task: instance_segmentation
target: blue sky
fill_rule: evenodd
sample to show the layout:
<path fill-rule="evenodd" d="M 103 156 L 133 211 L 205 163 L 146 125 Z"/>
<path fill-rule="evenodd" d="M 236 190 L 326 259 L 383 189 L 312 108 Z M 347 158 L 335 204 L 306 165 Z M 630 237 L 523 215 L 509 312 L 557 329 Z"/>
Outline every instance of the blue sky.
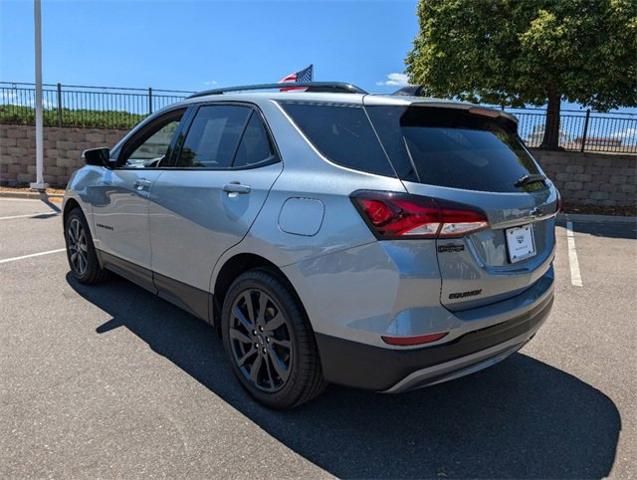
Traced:
<path fill-rule="evenodd" d="M 310 1 L 231 1 L 43 1 L 43 78 L 46 83 L 53 83 L 197 90 L 218 86 L 274 81 L 311 63 L 315 64 L 315 79 L 350 81 L 372 91 L 394 91 L 401 79 L 399 74 L 404 71 L 404 58 L 417 31 L 416 0 L 375 2 L 339 1 L 316 2 Z M 29 0 L 2 0 L 0 7 L 0 80 L 33 82 L 33 2 Z"/>
<path fill-rule="evenodd" d="M 43 77 L 45 83 L 54 83 L 124 87 L 152 87 L 156 89 L 200 90 L 214 87 L 275 81 L 312 63 L 315 67 L 315 80 L 350 81 L 372 92 L 393 92 L 405 83 L 404 59 L 418 30 L 416 11 L 417 0 L 355 1 L 316 1 L 294 0 L 283 1 L 149 0 L 74 0 L 43 0 Z M 0 81 L 33 82 L 33 0 L 0 0 Z M 618 111 L 637 113 L 636 108 L 623 108 Z M 580 108 L 564 101 L 563 108 Z"/>

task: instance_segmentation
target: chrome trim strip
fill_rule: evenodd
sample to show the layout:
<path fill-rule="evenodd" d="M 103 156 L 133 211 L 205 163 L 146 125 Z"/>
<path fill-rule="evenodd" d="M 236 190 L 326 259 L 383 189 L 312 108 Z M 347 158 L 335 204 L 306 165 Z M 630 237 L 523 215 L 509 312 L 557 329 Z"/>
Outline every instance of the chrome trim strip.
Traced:
<path fill-rule="evenodd" d="M 382 393 L 398 393 L 415 388 L 419 388 L 444 382 L 473 373 L 493 365 L 503 360 L 523 347 L 538 330 L 534 330 L 487 349 L 434 366 L 415 371 Z M 427 383 L 426 380 L 431 378 L 433 382 Z"/>

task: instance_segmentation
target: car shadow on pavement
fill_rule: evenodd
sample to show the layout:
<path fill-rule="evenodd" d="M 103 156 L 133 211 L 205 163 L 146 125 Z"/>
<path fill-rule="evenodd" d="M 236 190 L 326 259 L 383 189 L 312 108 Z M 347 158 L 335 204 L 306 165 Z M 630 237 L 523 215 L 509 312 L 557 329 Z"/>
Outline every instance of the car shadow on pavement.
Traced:
<path fill-rule="evenodd" d="M 80 285 L 68 275 L 67 281 L 75 291 L 114 318 L 96 328 L 97 335 L 123 326 L 144 341 L 152 348 L 255 422 L 272 436 L 318 466 L 341 478 L 601 478 L 610 474 L 622 421 L 617 409 L 606 395 L 575 377 L 523 354 L 515 354 L 503 363 L 479 373 L 441 385 L 401 395 L 385 395 L 332 386 L 317 400 L 291 411 L 277 412 L 260 406 L 250 399 L 233 376 L 220 340 L 214 330 L 201 321 L 122 279 L 92 287 Z"/>

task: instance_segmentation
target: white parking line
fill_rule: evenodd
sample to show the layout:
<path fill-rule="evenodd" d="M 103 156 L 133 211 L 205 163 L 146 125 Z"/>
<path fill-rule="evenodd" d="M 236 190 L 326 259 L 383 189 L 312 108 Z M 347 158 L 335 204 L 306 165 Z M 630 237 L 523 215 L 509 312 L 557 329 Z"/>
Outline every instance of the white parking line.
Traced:
<path fill-rule="evenodd" d="M 575 244 L 575 238 L 573 230 L 573 225 L 571 221 L 567 221 L 566 226 L 566 230 L 568 249 L 571 280 L 572 285 L 574 286 L 583 287 L 582 282 L 578 259 Z"/>
<path fill-rule="evenodd" d="M 21 198 L 3 197 L 0 197 L 0 201 L 3 202 L 7 201 L 12 202 L 41 202 L 42 200 L 38 198 L 29 198 L 25 199 Z"/>
<path fill-rule="evenodd" d="M 0 264 L 12 262 L 29 258 L 41 256 L 56 253 L 62 252 L 66 250 L 65 248 L 61 248 L 61 249 L 52 250 L 48 251 L 31 254 L 22 256 L 15 257 L 4 259 L 0 259 Z"/>
<path fill-rule="evenodd" d="M 21 215 L 17 215 L 4 217 L 0 217 L 0 220 L 6 220 L 24 218 L 31 218 L 41 216 L 55 216 L 59 215 L 59 212 L 40 212 L 42 213 L 25 214 Z"/>

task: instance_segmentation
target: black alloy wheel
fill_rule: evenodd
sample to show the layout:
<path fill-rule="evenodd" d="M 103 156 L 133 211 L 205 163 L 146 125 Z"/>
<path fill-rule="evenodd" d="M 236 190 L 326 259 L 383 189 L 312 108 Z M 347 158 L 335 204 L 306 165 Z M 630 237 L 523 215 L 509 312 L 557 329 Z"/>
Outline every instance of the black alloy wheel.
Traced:
<path fill-rule="evenodd" d="M 232 306 L 229 333 L 232 353 L 237 366 L 245 378 L 261 391 L 268 392 L 275 392 L 280 390 L 285 384 L 289 377 L 292 364 L 294 360 L 289 325 L 284 312 L 268 294 L 260 289 L 251 288 L 244 291 L 237 297 Z"/>

